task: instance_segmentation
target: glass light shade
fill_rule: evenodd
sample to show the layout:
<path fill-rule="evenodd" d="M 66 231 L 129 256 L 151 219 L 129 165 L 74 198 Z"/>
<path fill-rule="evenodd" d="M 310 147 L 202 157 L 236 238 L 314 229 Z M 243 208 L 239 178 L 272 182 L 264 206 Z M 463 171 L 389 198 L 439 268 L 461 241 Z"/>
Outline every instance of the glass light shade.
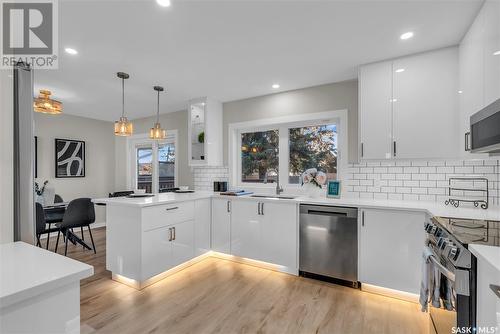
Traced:
<path fill-rule="evenodd" d="M 62 114 L 62 104 L 60 101 L 54 100 L 50 98 L 51 91 L 47 90 L 40 90 L 39 96 L 34 99 L 34 111 L 47 114 Z"/>
<path fill-rule="evenodd" d="M 118 120 L 120 121 L 115 121 L 114 130 L 115 135 L 120 136 L 129 136 L 133 134 L 133 123 L 131 123 L 126 117 L 122 117 Z"/>
<path fill-rule="evenodd" d="M 154 127 L 150 129 L 150 138 L 153 139 L 165 139 L 166 137 L 166 130 L 162 129 L 160 123 L 155 123 Z"/>

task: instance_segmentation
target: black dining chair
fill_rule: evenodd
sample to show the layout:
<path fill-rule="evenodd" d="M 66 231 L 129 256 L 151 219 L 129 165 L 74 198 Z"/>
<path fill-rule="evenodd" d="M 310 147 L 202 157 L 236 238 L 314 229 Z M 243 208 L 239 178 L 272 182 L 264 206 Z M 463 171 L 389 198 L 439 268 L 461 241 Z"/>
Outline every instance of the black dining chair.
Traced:
<path fill-rule="evenodd" d="M 54 199 L 54 203 L 63 203 L 64 201 L 62 197 L 60 195 L 56 194 L 55 193 Z"/>
<path fill-rule="evenodd" d="M 96 249 L 91 230 L 90 225 L 95 222 L 95 212 L 94 205 L 90 198 L 80 198 L 70 201 L 66 210 L 62 222 L 56 224 L 59 230 L 56 242 L 56 251 L 58 245 L 59 237 L 62 231 L 65 237 L 65 251 L 64 255 L 67 255 L 68 238 L 71 232 L 71 229 L 80 227 L 82 231 L 82 237 L 83 235 L 83 228 L 87 226 L 91 240 L 94 253 L 96 253 Z M 75 240 L 84 246 L 90 249 L 83 241 Z M 77 238 L 74 234 L 72 238 Z"/>
<path fill-rule="evenodd" d="M 46 249 L 48 249 L 49 245 L 49 243 L 50 233 L 59 231 L 59 229 L 57 228 L 51 228 L 49 223 L 49 228 L 47 228 L 47 222 L 45 217 L 45 213 L 43 207 L 40 203 L 36 203 L 36 241 L 37 239 L 36 246 L 41 247 L 41 243 L 40 238 L 42 234 L 48 234 L 47 238 Z"/>

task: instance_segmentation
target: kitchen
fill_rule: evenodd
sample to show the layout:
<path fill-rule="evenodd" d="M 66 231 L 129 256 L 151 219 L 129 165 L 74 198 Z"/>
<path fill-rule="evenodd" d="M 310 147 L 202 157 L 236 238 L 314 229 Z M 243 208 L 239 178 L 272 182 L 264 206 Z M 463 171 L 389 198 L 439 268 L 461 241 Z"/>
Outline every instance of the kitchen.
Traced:
<path fill-rule="evenodd" d="M 2 332 L 141 332 L 151 330 L 166 332 L 255 332 L 450 333 L 462 330 L 497 331 L 500 326 L 500 200 L 497 117 L 500 113 L 500 5 L 499 1 L 376 2 L 335 2 L 183 3 L 162 0 L 123 3 L 123 21 L 104 29 L 116 2 L 93 3 L 60 1 L 60 68 L 52 71 L 17 65 L 14 70 L 2 71 L 2 109 L 16 111 L 3 114 L 2 156 L 15 155 L 14 163 L 2 168 L 2 193 L 2 246 L 0 256 L 9 268 L 0 272 Z M 70 211 L 71 202 L 83 198 L 95 214 L 83 223 L 40 235 L 39 246 L 22 250 L 63 269 L 56 283 L 50 281 L 51 267 L 46 267 L 46 292 L 38 294 L 30 277 L 45 261 L 22 266 L 11 256 L 26 243 L 35 245 L 33 205 L 39 202 L 46 219 L 58 209 Z M 30 299 L 57 295 L 48 288 L 71 281 L 71 289 L 50 306 L 27 308 Z M 34 112 L 31 97 L 63 103 L 57 115 Z M 73 146 L 83 169 L 59 168 L 57 157 Z M 92 61 L 109 38 L 115 38 L 117 47 L 103 47 L 113 61 Z M 44 308 L 58 309 L 71 299 L 71 315 L 45 313 Z M 131 18 L 140 10 L 151 17 L 140 30 Z M 83 19 L 95 14 L 95 25 L 79 33 Z M 151 52 L 150 67 L 139 62 L 142 50 Z M 28 312 L 53 321 L 22 321 Z M 149 41 L 161 40 L 150 50 L 141 39 L 150 31 Z M 193 57 L 197 45 L 205 49 L 205 57 Z M 285 27 L 294 22 L 297 36 L 291 37 Z M 16 170 L 31 177 L 5 177 Z M 209 17 L 228 20 L 218 27 Z M 126 45 L 129 39 L 140 43 L 137 49 Z M 262 26 L 257 27 L 252 19 L 262 15 Z M 266 45 L 272 51 L 263 56 L 259 50 Z M 329 38 L 345 51 L 324 43 Z M 275 15 L 287 12 L 278 25 Z M 64 198 L 58 208 L 54 194 Z M 17 283 L 12 274 L 28 278 Z M 174 34 L 184 28 L 184 40 Z M 357 41 L 350 47 L 345 36 Z M 32 191 L 35 180 L 40 194 Z M 234 35 L 226 28 L 234 24 Z M 337 20 L 325 20 L 334 13 Z"/>

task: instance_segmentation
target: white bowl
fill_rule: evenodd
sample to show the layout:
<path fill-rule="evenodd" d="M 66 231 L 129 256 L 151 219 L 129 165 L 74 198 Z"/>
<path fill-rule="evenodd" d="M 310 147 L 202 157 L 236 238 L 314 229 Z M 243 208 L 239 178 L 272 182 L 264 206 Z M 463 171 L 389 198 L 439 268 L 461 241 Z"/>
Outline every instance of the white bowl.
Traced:
<path fill-rule="evenodd" d="M 134 192 L 136 194 L 144 194 L 146 193 L 146 189 L 135 189 Z"/>
<path fill-rule="evenodd" d="M 183 191 L 189 190 L 189 186 L 179 186 L 179 189 Z"/>

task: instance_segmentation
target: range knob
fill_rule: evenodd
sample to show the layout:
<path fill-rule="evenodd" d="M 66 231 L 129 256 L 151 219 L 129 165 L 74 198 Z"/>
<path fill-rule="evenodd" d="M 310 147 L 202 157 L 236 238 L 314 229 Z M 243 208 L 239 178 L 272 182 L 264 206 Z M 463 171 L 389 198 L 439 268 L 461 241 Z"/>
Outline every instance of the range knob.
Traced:
<path fill-rule="evenodd" d="M 449 258 L 455 261 L 458 258 L 459 254 L 459 250 L 454 244 L 450 249 L 448 256 L 448 258 Z"/>
<path fill-rule="evenodd" d="M 442 237 L 439 237 L 437 244 L 438 248 L 440 249 L 444 249 L 446 246 L 448 242 L 448 240 Z"/>

